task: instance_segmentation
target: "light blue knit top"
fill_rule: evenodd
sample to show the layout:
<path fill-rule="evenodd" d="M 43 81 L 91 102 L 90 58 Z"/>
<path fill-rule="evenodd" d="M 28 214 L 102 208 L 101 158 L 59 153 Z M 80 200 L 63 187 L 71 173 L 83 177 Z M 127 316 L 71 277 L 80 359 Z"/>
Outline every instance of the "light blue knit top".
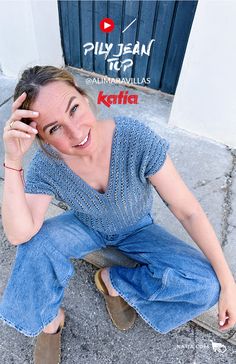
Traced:
<path fill-rule="evenodd" d="M 154 131 L 137 120 L 127 117 L 118 116 L 114 118 L 115 126 L 112 143 L 112 151 L 110 163 L 110 170 L 108 186 L 105 193 L 98 192 L 77 175 L 66 165 L 62 159 L 54 158 L 48 156 L 40 148 L 35 154 L 32 160 L 26 177 L 25 192 L 37 194 L 46 194 L 54 196 L 59 200 L 65 202 L 75 213 L 78 218 L 86 225 L 104 234 L 117 234 L 129 226 L 134 224 L 141 218 L 151 210 L 153 198 L 151 185 L 147 177 L 156 173 L 164 163 L 169 144 L 166 140 L 154 133 Z M 57 153 L 48 146 L 55 156 Z"/>

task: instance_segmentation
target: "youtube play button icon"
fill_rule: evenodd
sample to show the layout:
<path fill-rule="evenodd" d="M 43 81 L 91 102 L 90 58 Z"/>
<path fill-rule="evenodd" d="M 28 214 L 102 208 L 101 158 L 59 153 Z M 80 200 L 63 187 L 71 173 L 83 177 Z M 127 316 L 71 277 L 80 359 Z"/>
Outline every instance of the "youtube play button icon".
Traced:
<path fill-rule="evenodd" d="M 106 32 L 106 33 L 111 32 L 114 28 L 114 23 L 112 19 L 110 18 L 105 18 L 100 21 L 100 27 L 101 31 Z"/>

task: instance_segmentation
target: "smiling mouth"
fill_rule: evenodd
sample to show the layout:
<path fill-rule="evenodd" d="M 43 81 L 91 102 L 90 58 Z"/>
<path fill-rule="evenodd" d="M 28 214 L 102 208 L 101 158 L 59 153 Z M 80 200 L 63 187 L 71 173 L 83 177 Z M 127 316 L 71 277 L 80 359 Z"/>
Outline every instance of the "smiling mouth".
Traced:
<path fill-rule="evenodd" d="M 89 139 L 90 135 L 90 129 L 88 134 L 81 143 L 73 146 L 74 147 L 78 147 L 76 148 L 80 147 L 84 147 L 87 146 L 88 142 L 90 138 Z"/>

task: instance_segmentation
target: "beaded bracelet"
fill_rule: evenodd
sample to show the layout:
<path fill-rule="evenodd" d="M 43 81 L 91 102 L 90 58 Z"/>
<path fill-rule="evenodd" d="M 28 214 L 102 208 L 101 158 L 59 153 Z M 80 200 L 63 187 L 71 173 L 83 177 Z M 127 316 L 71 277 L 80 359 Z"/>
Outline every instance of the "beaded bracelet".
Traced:
<path fill-rule="evenodd" d="M 5 164 L 5 163 L 4 161 L 3 165 L 5 168 L 20 172 L 21 173 L 22 172 L 21 176 L 22 180 L 23 184 L 24 182 L 24 172 L 23 168 L 19 169 L 17 169 L 10 167 Z"/>

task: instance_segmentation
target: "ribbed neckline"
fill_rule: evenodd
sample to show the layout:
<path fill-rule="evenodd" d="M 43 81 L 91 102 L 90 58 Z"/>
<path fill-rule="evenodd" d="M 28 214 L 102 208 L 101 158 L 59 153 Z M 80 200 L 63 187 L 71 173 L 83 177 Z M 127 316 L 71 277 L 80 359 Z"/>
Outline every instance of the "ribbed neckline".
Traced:
<path fill-rule="evenodd" d="M 59 160 L 59 163 L 71 177 L 75 179 L 77 183 L 79 182 L 82 186 L 82 187 L 91 192 L 100 196 L 105 196 L 109 193 L 112 183 L 112 181 L 114 173 L 115 161 L 114 162 L 115 153 L 117 142 L 118 130 L 118 126 L 117 121 L 118 117 L 113 117 L 113 119 L 115 123 L 115 127 L 113 133 L 111 150 L 111 154 L 109 170 L 109 175 L 107 188 L 106 188 L 105 192 L 100 192 L 94 188 L 85 181 L 79 176 L 75 173 L 73 171 L 63 160 Z"/>

